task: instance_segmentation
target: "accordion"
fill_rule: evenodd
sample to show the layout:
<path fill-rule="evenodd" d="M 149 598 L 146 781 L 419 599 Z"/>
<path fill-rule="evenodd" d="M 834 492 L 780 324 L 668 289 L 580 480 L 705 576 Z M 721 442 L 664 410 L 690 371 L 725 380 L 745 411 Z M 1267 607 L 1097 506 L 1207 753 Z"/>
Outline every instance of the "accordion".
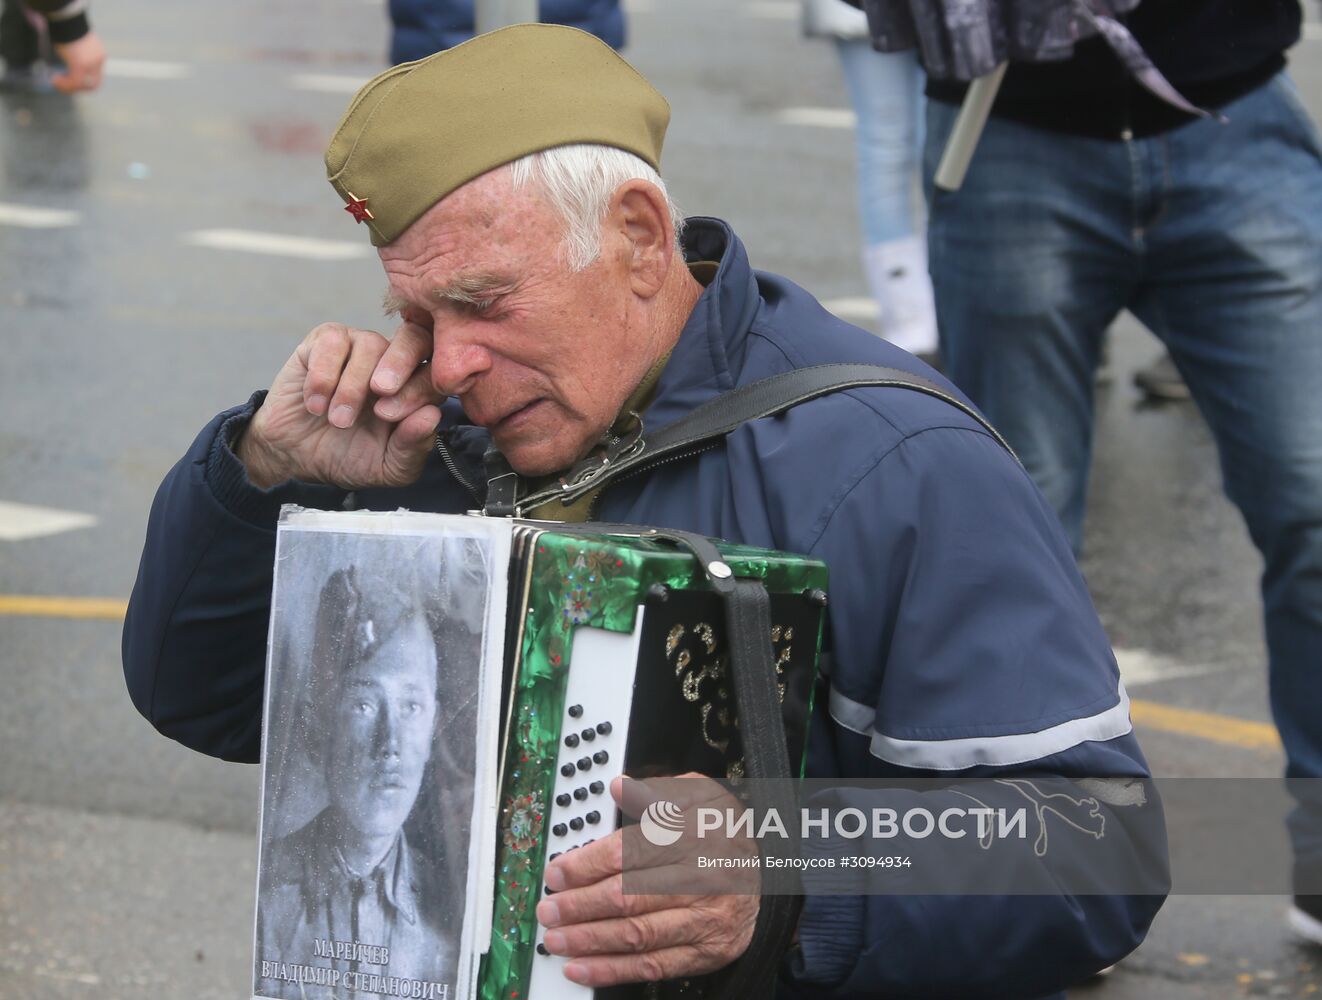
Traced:
<path fill-rule="evenodd" d="M 736 783 L 746 775 L 756 777 L 742 739 L 725 604 L 717 586 L 722 580 L 757 580 L 766 591 L 769 613 L 762 672 L 784 728 L 785 774 L 802 776 L 824 621 L 826 570 L 821 562 L 780 552 L 710 542 L 679 534 L 634 528 L 521 522 L 515 525 L 511 553 L 502 729 L 495 905 L 490 947 L 478 975 L 481 1000 L 582 1000 L 595 994 L 563 977 L 564 959 L 545 953 L 534 909 L 545 890 L 542 871 L 551 857 L 613 832 L 621 821 L 609 791 L 612 779 L 697 772 Z M 656 995 L 657 986 L 597 990 L 599 997 Z"/>

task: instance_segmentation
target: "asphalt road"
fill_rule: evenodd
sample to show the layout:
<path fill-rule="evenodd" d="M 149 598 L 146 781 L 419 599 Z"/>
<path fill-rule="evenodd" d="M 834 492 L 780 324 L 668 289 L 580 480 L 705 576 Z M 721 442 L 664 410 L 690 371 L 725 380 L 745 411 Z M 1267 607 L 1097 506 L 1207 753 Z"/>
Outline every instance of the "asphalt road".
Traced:
<path fill-rule="evenodd" d="M 102 92 L 76 100 L 0 98 L 0 785 L 0 998 L 47 1000 L 248 996 L 258 772 L 205 759 L 154 735 L 128 703 L 120 674 L 118 607 L 131 589 L 148 508 L 158 480 L 211 415 L 266 384 L 303 333 L 325 318 L 378 327 L 382 281 L 368 247 L 322 179 L 321 152 L 356 83 L 382 68 L 387 26 L 380 0 L 152 4 L 129 0 L 96 6 L 97 23 L 114 58 Z M 1125 671 L 1144 745 L 1156 772 L 1169 775 L 1276 775 L 1282 763 L 1268 726 L 1256 578 L 1260 564 L 1235 513 L 1221 497 L 1213 446 L 1192 407 L 1143 405 L 1128 376 L 1158 352 L 1153 340 L 1129 320 L 1113 336 L 1113 380 L 1102 391 L 1086 572 Z M 665 91 L 674 108 L 665 172 L 686 211 L 730 219 L 758 266 L 790 276 L 865 324 L 846 99 L 830 47 L 798 38 L 795 3 L 733 0 L 636 0 L 628 56 Z M 1322 956 L 1287 942 L 1281 897 L 1173 897 L 1145 944 L 1108 979 L 1077 994 L 1118 1000 L 1311 995 Z M 1322 49 L 1315 26 L 1294 54 L 1295 75 L 1315 116 L 1322 114 Z M 24 604 L 25 597 L 110 601 Z"/>

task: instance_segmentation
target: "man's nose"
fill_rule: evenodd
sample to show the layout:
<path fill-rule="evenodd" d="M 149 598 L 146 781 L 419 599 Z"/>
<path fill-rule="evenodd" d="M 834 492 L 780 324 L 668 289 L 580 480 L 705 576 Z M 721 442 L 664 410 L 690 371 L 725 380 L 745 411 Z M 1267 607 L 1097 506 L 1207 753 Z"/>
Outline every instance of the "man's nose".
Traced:
<path fill-rule="evenodd" d="M 444 324 L 438 318 L 433 337 L 433 352 L 430 367 L 430 375 L 433 386 L 441 395 L 460 396 L 469 391 L 480 376 L 491 367 L 491 356 L 487 349 L 471 335 L 467 324 L 451 322 Z"/>
<path fill-rule="evenodd" d="M 387 704 L 382 707 L 377 716 L 376 728 L 374 734 L 374 749 L 379 756 L 397 756 L 399 752 L 400 718 L 394 707 Z"/>

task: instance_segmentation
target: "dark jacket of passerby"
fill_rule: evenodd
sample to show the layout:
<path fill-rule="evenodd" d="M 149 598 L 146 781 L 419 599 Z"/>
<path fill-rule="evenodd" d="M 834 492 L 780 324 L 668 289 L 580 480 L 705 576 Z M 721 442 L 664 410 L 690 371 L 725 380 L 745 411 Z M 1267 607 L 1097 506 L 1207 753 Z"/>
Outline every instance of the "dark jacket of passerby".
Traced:
<path fill-rule="evenodd" d="M 1146 0 L 1128 14 L 1119 16 L 1166 78 L 1193 104 L 1209 109 L 1221 108 L 1265 83 L 1285 66 L 1285 51 L 1300 39 L 1302 13 L 1299 0 Z M 991 114 L 1052 131 L 1103 138 L 1146 137 L 1189 123 L 1190 116 L 1157 99 L 1134 80 L 1105 41 L 1096 36 L 1077 44 L 1073 58 L 1063 62 L 1011 63 Z M 955 81 L 929 79 L 927 93 L 930 98 L 953 104 L 962 100 L 966 85 Z"/>
<path fill-rule="evenodd" d="M 0 0 L 0 58 L 8 67 L 26 67 L 42 57 L 39 35 L 30 21 L 30 11 L 40 15 L 47 23 L 49 41 L 56 46 L 78 41 L 90 32 L 86 0 Z"/>
<path fill-rule="evenodd" d="M 0 59 L 4 64 L 4 75 L 0 83 L 5 89 L 58 90 L 67 93 L 95 90 L 101 83 L 106 57 L 104 45 L 91 28 L 87 14 L 88 0 L 3 0 L 0 9 Z M 45 31 L 39 30 L 43 19 Z"/>
<path fill-rule="evenodd" d="M 5 6 L 24 6 L 40 14 L 47 21 L 50 40 L 54 44 L 66 44 L 80 39 L 91 30 L 87 12 L 89 5 L 87 0 L 23 0 L 22 4 L 7 0 Z"/>
<path fill-rule="evenodd" d="M 390 0 L 390 14 L 394 27 L 390 57 L 393 63 L 415 60 L 462 43 L 474 34 L 474 0 Z M 591 32 L 617 50 L 625 44 L 625 17 L 618 0 L 541 0 L 539 13 L 542 22 L 566 25 Z"/>
<path fill-rule="evenodd" d="M 49 29 L 50 39 L 54 45 L 66 45 L 81 38 L 91 30 L 91 23 L 87 18 L 87 0 L 21 0 L 5 0 L 5 8 L 27 8 L 31 11 L 35 11 L 45 19 Z"/>

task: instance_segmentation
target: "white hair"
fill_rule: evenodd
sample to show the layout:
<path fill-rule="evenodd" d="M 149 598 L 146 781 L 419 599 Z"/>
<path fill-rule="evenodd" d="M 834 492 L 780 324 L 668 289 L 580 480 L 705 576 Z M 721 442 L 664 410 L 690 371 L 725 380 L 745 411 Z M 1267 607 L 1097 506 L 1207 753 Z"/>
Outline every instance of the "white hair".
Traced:
<path fill-rule="evenodd" d="M 640 179 L 655 185 L 665 198 L 674 230 L 677 252 L 683 225 L 683 214 L 670 196 L 661 177 L 647 162 L 630 152 L 604 145 L 580 143 L 556 147 L 532 153 L 510 163 L 512 187 L 517 191 L 533 183 L 564 219 L 567 231 L 562 245 L 568 267 L 574 271 L 581 271 L 596 261 L 600 254 L 602 224 L 612 197 L 618 187 L 629 180 Z"/>

